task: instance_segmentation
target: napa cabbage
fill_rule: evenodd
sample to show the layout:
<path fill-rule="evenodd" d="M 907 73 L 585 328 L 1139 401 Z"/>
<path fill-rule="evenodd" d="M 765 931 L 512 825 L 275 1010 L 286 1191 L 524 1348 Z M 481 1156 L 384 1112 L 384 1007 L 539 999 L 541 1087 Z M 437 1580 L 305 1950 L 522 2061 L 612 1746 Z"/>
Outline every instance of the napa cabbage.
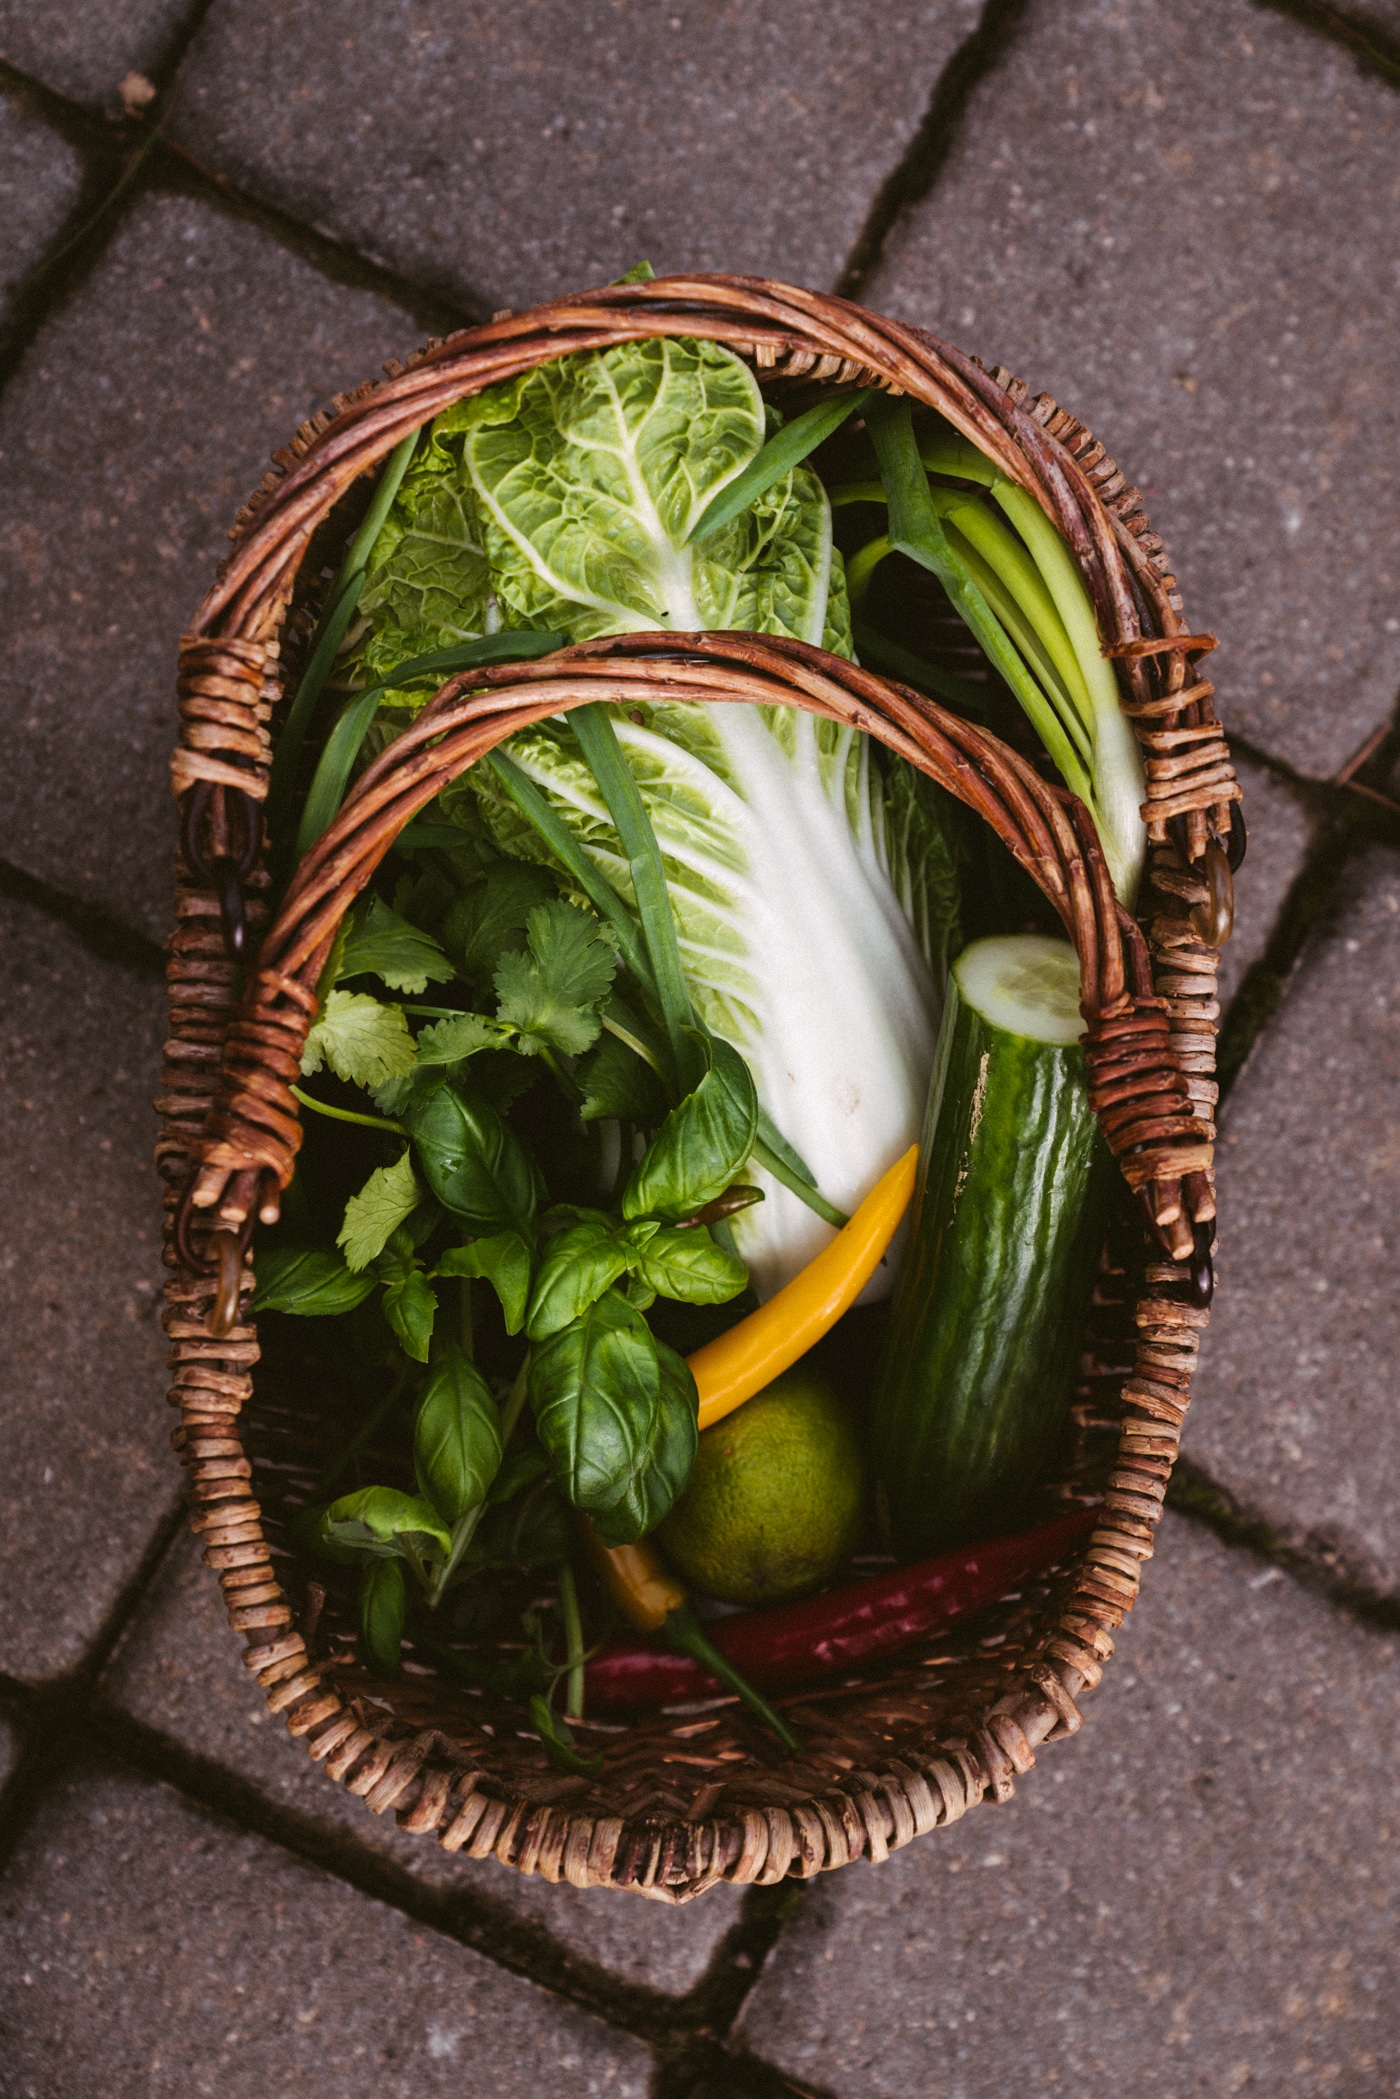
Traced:
<path fill-rule="evenodd" d="M 706 510 L 764 446 L 769 420 L 753 373 L 720 345 L 698 341 L 650 340 L 567 357 L 451 407 L 430 426 L 375 549 L 346 659 L 351 682 L 378 681 L 410 657 L 501 629 L 561 630 L 574 639 L 628 631 L 735 628 L 794 637 L 852 655 L 845 576 L 823 484 L 810 467 L 794 467 L 726 525 L 691 540 Z M 955 868 L 933 790 L 911 769 L 855 732 L 794 709 L 664 704 L 610 714 L 661 849 L 686 981 L 699 1018 L 745 1053 L 766 1111 L 828 1201 L 849 1212 L 919 1134 L 957 908 Z M 633 902 L 628 859 L 566 717 L 514 737 L 507 749 L 622 894 Z M 779 1288 L 829 1240 L 833 1228 L 758 1168 L 747 1169 L 767 1199 L 733 1221 L 760 1298 Z M 518 860 L 547 860 L 550 853 L 487 768 L 478 766 L 444 798 L 449 811 L 471 804 L 501 851 Z M 422 703 L 430 684 L 389 693 L 387 713 Z"/>

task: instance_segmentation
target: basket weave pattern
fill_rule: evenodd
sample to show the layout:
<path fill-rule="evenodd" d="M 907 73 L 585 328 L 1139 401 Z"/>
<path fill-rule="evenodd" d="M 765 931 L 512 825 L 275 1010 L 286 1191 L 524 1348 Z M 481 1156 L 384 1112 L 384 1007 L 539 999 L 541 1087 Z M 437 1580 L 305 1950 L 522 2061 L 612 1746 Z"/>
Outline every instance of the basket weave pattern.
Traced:
<path fill-rule="evenodd" d="M 159 1158 L 167 1183 L 167 1309 L 179 1449 L 193 1480 L 196 1528 L 267 1701 L 335 1779 L 407 1828 L 546 1877 L 685 1900 L 717 1880 L 774 1882 L 886 1852 L 1010 1789 L 1042 1741 L 1072 1733 L 1134 1598 L 1176 1452 L 1204 1310 L 1183 1287 L 1185 1260 L 1211 1239 L 1216 955 L 1190 922 L 1209 894 L 1198 864 L 1209 838 L 1226 835 L 1238 789 L 1197 657 L 1214 644 L 1184 630 L 1177 587 L 1135 492 L 1080 423 L 1000 368 L 990 371 L 931 336 L 840 301 L 752 279 L 675 278 L 583 295 L 440 342 L 301 428 L 236 524 L 234 552 L 181 645 L 175 794 L 198 797 L 207 855 L 231 850 L 227 793 L 265 797 L 283 625 L 311 537 L 358 477 L 448 404 L 559 355 L 652 335 L 700 336 L 728 344 L 766 383 L 877 385 L 935 407 L 1041 503 L 1075 551 L 1145 754 L 1150 849 L 1142 928 L 1117 905 L 1087 812 L 996 739 L 907 688 L 795 642 L 749 635 L 629 635 L 455 677 L 357 782 L 335 823 L 300 866 L 237 1005 L 217 899 L 182 862 L 169 973 L 171 1016 Z M 242 1423 L 259 1349 L 251 1323 L 210 1334 L 214 1281 L 175 1251 L 175 1214 L 192 1187 L 196 1213 L 234 1231 L 275 1213 L 301 1138 L 292 1085 L 315 1009 L 315 986 L 338 925 L 406 822 L 476 759 L 527 724 L 597 699 L 628 705 L 661 697 L 710 704 L 787 703 L 866 730 L 979 812 L 1052 900 L 1079 954 L 1093 1103 L 1129 1184 L 1141 1194 L 1165 1250 L 1091 1320 L 1084 1419 L 1111 1443 L 1094 1476 L 1101 1521 L 1073 1560 L 978 1623 L 977 1640 L 928 1642 L 852 1681 L 780 1700 L 809 1746 L 782 1765 L 740 1708 L 647 1717 L 601 1738 L 606 1766 L 598 1780 L 555 1773 L 505 1701 L 466 1693 L 425 1669 L 386 1687 L 319 1650 L 276 1575 L 295 1437 L 253 1478 L 277 1439 L 275 1394 L 261 1440 Z M 249 925 L 266 925 L 252 875 Z"/>

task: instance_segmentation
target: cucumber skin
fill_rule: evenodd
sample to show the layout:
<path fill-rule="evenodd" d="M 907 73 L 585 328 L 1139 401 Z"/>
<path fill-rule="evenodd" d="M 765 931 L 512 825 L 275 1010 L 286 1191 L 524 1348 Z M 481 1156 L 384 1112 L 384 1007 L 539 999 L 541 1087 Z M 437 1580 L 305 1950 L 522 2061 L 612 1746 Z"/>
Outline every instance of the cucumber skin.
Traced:
<path fill-rule="evenodd" d="M 1114 1165 L 1088 1102 L 1083 1050 L 1037 1043 L 994 1027 L 966 1003 L 951 977 L 923 1132 L 910 1231 L 876 1383 L 873 1430 L 877 1498 L 882 1521 L 900 1558 L 913 1558 L 1015 1529 L 1053 1455 L 1071 1404 L 1084 1320 L 1104 1233 Z"/>

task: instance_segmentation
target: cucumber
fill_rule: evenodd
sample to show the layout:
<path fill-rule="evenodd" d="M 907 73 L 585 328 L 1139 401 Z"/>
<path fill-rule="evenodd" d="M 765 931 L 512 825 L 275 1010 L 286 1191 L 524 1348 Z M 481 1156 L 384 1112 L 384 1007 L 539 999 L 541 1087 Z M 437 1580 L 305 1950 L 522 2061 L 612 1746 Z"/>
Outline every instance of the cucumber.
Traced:
<path fill-rule="evenodd" d="M 1063 1433 L 1072 1394 L 1083 1324 L 1103 1235 L 1113 1166 L 1089 1104 L 1079 999 L 1079 964 L 1070 945 L 1034 934 L 976 940 L 954 964 L 929 1094 L 909 1233 L 877 1376 L 873 1429 L 878 1509 L 891 1545 L 904 1559 L 1016 1529 Z"/>

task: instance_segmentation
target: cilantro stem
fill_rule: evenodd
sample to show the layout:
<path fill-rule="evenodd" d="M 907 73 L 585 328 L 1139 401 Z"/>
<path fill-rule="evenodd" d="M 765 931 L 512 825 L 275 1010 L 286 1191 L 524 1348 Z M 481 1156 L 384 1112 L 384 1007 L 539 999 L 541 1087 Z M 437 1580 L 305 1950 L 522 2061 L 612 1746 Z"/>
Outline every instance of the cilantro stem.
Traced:
<path fill-rule="evenodd" d="M 395 1135 L 408 1137 L 408 1130 L 399 1122 L 337 1107 L 319 1101 L 294 1084 L 289 1090 L 302 1105 L 327 1118 L 380 1130 Z"/>
<path fill-rule="evenodd" d="M 585 1655 L 583 1632 L 575 1577 L 572 1562 L 566 1558 L 560 1565 L 558 1573 L 560 1603 L 566 1639 L 568 1668 L 565 1710 L 567 1719 L 579 1719 L 584 1715 Z"/>
<path fill-rule="evenodd" d="M 694 1036 L 694 1018 L 684 977 L 660 848 L 639 789 L 622 752 L 612 723 L 601 704 L 593 702 L 572 711 L 571 721 L 629 863 L 644 938 L 681 1091 L 689 1094 L 704 1073 Z"/>

